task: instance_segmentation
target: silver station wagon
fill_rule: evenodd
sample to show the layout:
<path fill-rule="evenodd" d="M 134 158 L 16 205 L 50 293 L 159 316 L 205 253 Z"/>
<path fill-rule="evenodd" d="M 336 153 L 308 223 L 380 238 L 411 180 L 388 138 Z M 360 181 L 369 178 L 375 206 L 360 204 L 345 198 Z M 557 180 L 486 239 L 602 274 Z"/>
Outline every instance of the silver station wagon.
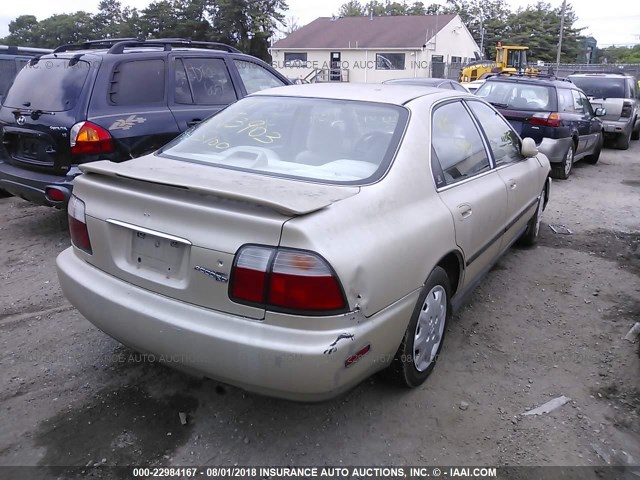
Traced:
<path fill-rule="evenodd" d="M 72 245 L 57 258 L 60 283 L 67 298 L 94 325 L 129 347 L 177 362 L 181 368 L 260 394 L 312 402 L 335 396 L 384 368 L 402 384 L 414 388 L 424 381 L 435 366 L 451 314 L 505 250 L 516 241 L 534 244 L 549 191 L 550 164 L 531 139 L 522 140 L 494 108 L 471 94 L 440 89 L 397 85 L 315 84 L 269 89 L 242 99 L 153 154 L 122 163 L 103 161 L 81 166 L 84 174 L 77 178 L 68 211 Z"/>

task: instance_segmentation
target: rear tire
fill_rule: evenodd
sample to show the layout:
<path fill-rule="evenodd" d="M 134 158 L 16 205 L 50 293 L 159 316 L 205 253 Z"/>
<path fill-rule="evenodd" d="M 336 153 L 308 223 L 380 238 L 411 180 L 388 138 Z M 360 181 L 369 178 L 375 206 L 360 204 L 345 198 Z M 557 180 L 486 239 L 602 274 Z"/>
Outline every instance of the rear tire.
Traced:
<path fill-rule="evenodd" d="M 438 266 L 430 274 L 423 288 L 401 343 L 389 368 L 389 372 L 392 378 L 401 385 L 411 388 L 417 387 L 423 383 L 431 373 L 437 363 L 439 354 L 443 344 L 447 323 L 451 315 L 450 298 L 450 281 L 444 269 Z"/>
<path fill-rule="evenodd" d="M 524 246 L 533 246 L 538 240 L 542 217 L 544 209 L 544 205 L 546 194 L 546 186 L 544 187 L 540 195 L 535 214 L 530 220 L 525 231 L 518 240 L 518 244 Z"/>
<path fill-rule="evenodd" d="M 596 147 L 595 148 L 592 154 L 584 158 L 584 161 L 590 164 L 595 164 L 598 162 L 604 143 L 604 137 L 602 133 L 601 133 Z"/>
<path fill-rule="evenodd" d="M 631 138 L 631 140 L 639 140 L 640 138 L 640 127 L 639 125 L 638 129 L 632 131 Z"/>
<path fill-rule="evenodd" d="M 617 139 L 616 138 L 615 148 L 621 150 L 626 150 L 629 148 L 631 136 L 632 136 L 632 132 L 630 131 L 629 133 L 625 134 L 619 135 Z"/>
<path fill-rule="evenodd" d="M 551 173 L 553 178 L 565 180 L 569 177 L 573 164 L 574 155 L 575 151 L 575 147 L 573 141 L 572 141 L 562 161 L 558 163 L 551 164 L 552 168 L 552 172 Z"/>

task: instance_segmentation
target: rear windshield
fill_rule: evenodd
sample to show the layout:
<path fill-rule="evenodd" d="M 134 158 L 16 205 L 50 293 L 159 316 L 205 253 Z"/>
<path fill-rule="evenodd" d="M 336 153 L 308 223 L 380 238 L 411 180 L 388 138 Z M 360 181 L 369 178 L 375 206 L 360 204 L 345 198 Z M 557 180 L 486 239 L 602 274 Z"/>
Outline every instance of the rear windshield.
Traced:
<path fill-rule="evenodd" d="M 570 79 L 573 83 L 584 91 L 587 96 L 598 98 L 625 98 L 625 78 L 593 77 L 570 77 Z"/>
<path fill-rule="evenodd" d="M 522 110 L 536 110 L 545 111 L 556 110 L 555 105 L 556 101 L 552 88 L 542 85 L 538 85 L 523 83 L 491 81 L 486 81 L 475 93 L 476 95 L 483 98 L 490 103 L 499 108 Z"/>
<path fill-rule="evenodd" d="M 405 127 L 408 115 L 406 108 L 393 105 L 355 101 L 267 96 L 258 96 L 242 99 L 183 135 L 163 149 L 159 155 L 178 160 L 189 161 L 221 167 L 244 170 L 327 183 L 358 184 L 375 180 L 384 173 L 394 154 Z"/>
<path fill-rule="evenodd" d="M 80 61 L 69 67 L 69 59 L 51 59 L 41 59 L 34 65 L 27 64 L 18 74 L 7 95 L 4 105 L 11 108 L 20 108 L 35 109 L 54 112 L 72 110 L 80 94 L 85 81 L 88 75 L 90 64 L 84 61 Z"/>

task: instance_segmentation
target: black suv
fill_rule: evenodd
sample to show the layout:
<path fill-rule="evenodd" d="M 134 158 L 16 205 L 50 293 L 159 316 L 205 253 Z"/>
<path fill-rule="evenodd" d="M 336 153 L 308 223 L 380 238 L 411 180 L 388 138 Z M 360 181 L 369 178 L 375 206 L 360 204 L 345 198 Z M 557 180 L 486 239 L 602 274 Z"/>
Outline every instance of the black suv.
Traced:
<path fill-rule="evenodd" d="M 535 140 L 540 152 L 546 155 L 551 163 L 553 178 L 567 179 L 574 162 L 583 159 L 592 164 L 597 163 L 603 144 L 603 123 L 598 117 L 606 114 L 605 109 L 593 109 L 584 92 L 567 79 L 553 76 L 538 74 L 534 76 L 527 75 L 501 74 L 490 78 L 476 91 L 476 95 L 482 97 L 497 108 L 523 138 L 530 137 Z"/>
<path fill-rule="evenodd" d="M 177 39 L 108 39 L 58 47 L 53 53 L 33 58 L 17 76 L 0 110 L 0 126 L 5 159 L 0 161 L 0 187 L 31 202 L 64 208 L 71 194 L 73 178 L 80 174 L 77 165 L 101 159 L 122 161 L 154 151 L 187 129 L 245 95 L 267 88 L 291 84 L 288 80 L 266 63 L 225 44 Z"/>

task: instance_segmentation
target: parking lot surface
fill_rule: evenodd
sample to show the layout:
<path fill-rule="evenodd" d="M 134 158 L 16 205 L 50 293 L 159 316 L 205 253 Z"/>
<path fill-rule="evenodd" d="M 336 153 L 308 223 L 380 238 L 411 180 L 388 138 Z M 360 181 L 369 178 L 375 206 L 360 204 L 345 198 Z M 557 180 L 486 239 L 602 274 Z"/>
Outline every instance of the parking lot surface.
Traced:
<path fill-rule="evenodd" d="M 640 142 L 633 142 L 629 151 L 604 150 L 598 165 L 576 164 L 569 180 L 554 182 L 538 246 L 530 249 L 512 249 L 489 274 L 467 304 L 451 321 L 441 357 L 433 375 L 417 390 L 400 389 L 377 375 L 336 400 L 315 404 L 300 404 L 258 396 L 206 379 L 195 378 L 160 364 L 156 358 L 139 355 L 106 336 L 82 317 L 62 296 L 55 271 L 55 256 L 69 246 L 66 213 L 13 198 L 0 199 L 0 413 L 0 465 L 455 465 L 590 465 L 640 463 L 640 348 L 623 338 L 640 316 Z M 522 416 L 525 412 L 563 394 L 572 401 L 541 416 Z"/>

